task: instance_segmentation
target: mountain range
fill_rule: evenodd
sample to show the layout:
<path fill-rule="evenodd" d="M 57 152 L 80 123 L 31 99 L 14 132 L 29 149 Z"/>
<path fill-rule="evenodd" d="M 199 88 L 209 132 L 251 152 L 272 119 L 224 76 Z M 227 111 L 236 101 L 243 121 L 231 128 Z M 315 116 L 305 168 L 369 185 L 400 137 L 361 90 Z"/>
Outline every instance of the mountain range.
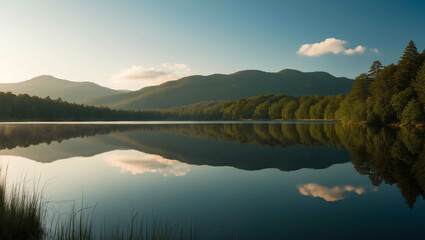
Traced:
<path fill-rule="evenodd" d="M 49 75 L 43 75 L 36 77 L 29 80 L 17 83 L 4 83 L 0 84 L 0 92 L 11 92 L 14 94 L 26 94 L 43 98 L 48 96 L 52 99 L 60 98 L 64 101 L 75 103 L 83 103 L 85 99 L 96 97 L 118 94 L 125 92 L 104 87 L 91 82 L 75 82 L 56 78 Z"/>
<path fill-rule="evenodd" d="M 89 82 L 74 82 L 55 78 L 51 76 L 44 75 L 20 83 L 0 84 L 0 91 L 18 94 L 24 93 L 41 97 L 60 98 L 65 101 L 81 103 L 96 106 L 106 106 L 117 109 L 136 110 L 172 108 L 205 101 L 213 101 L 232 100 L 250 97 L 261 94 L 284 94 L 296 96 L 329 95 L 343 94 L 348 93 L 354 80 L 343 77 L 337 77 L 325 72 L 304 72 L 288 69 L 273 73 L 254 70 L 241 71 L 231 74 L 216 74 L 205 76 L 195 75 L 168 82 L 155 86 L 146 87 L 136 91 L 120 91 L 111 89 Z"/>

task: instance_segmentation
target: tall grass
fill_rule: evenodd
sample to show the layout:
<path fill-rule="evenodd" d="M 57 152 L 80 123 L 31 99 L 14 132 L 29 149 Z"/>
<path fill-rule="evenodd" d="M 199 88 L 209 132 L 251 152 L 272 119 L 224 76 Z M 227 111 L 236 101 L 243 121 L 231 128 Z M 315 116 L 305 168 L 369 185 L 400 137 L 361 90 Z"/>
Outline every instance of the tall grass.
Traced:
<path fill-rule="evenodd" d="M 44 233 L 43 228 L 43 222 L 46 212 L 42 199 L 42 191 L 38 188 L 38 184 L 35 182 L 33 189 L 27 189 L 28 182 L 22 181 L 18 183 L 8 186 L 6 180 L 6 171 L 0 167 L 0 239 L 41 239 Z"/>
<path fill-rule="evenodd" d="M 151 220 L 147 221 L 144 216 L 137 213 L 133 214 L 128 222 L 120 222 L 116 224 L 108 224 L 105 222 L 100 226 L 95 224 L 94 217 L 95 209 L 81 206 L 80 210 L 74 210 L 77 209 L 73 206 L 65 218 L 57 222 L 47 239 L 69 240 L 99 239 L 112 240 L 182 240 L 186 239 L 191 240 L 196 240 L 196 229 L 192 223 L 189 227 L 189 229 L 186 233 L 184 230 L 183 223 L 172 225 L 166 222 L 160 217 L 153 215 Z"/>
<path fill-rule="evenodd" d="M 74 204 L 67 215 L 63 216 L 53 216 L 48 224 L 46 224 L 48 202 L 43 200 L 43 191 L 39 187 L 38 182 L 34 182 L 32 190 L 27 188 L 28 181 L 24 181 L 25 177 L 20 181 L 11 185 L 7 184 L 6 177 L 7 173 L 0 167 L 0 240 L 15 239 L 25 239 L 34 240 L 43 239 L 72 240 L 89 240 L 93 239 L 116 240 L 181 240 L 185 239 L 196 240 L 196 229 L 193 223 L 191 223 L 188 230 L 184 231 L 183 223 L 173 225 L 166 222 L 160 217 L 152 216 L 151 221 L 146 221 L 143 215 L 136 213 L 131 216 L 129 222 L 119 222 L 113 226 L 104 222 L 100 227 L 94 222 L 95 208 L 83 207 L 83 203 L 78 210 Z"/>

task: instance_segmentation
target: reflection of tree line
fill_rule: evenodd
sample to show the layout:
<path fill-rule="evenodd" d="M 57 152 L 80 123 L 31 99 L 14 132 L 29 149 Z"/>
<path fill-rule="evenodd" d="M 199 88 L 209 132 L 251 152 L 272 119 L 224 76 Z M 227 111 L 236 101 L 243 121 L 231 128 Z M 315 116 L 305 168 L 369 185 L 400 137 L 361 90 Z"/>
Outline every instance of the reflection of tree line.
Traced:
<path fill-rule="evenodd" d="M 425 197 L 425 160 L 424 133 L 416 130 L 403 128 L 398 130 L 388 129 L 367 129 L 365 134 L 366 138 L 366 144 L 353 144 L 347 146 L 351 154 L 351 159 L 357 171 L 361 174 L 368 175 L 372 183 L 377 186 L 383 182 L 389 184 L 396 184 L 407 203 L 412 208 L 419 194 Z"/>
<path fill-rule="evenodd" d="M 65 124 L 67 125 L 59 124 L 0 124 L 0 149 L 12 149 L 16 147 L 27 147 L 31 145 L 37 145 L 43 143 L 49 144 L 54 141 L 59 142 L 68 139 L 73 138 L 94 136 L 98 134 L 108 134 L 117 131 L 125 131 L 134 129 L 134 125 L 114 125 L 108 124 L 104 125 L 80 124 L 77 125 L 73 124 Z"/>
<path fill-rule="evenodd" d="M 349 150 L 354 167 L 361 175 L 368 175 L 373 185 L 377 186 L 383 183 L 397 185 L 406 201 L 409 207 L 413 207 L 417 197 L 421 195 L 425 198 L 425 149 L 424 142 L 425 132 L 410 128 L 372 128 L 361 126 L 334 124 L 215 124 L 207 125 L 200 124 L 196 125 L 158 125 L 148 126 L 143 130 L 174 133 L 200 137 L 206 139 L 212 139 L 268 146 L 287 146 L 291 145 L 314 146 L 326 145 L 340 148 L 344 147 Z"/>
<path fill-rule="evenodd" d="M 192 136 L 197 138 L 246 143 L 264 146 L 283 147 L 291 145 L 312 146 L 325 145 L 348 149 L 351 155 L 351 160 L 355 168 L 360 174 L 368 175 L 372 183 L 377 186 L 382 183 L 393 184 L 397 185 L 409 206 L 413 207 L 416 198 L 420 195 L 425 196 L 425 161 L 424 132 L 416 129 L 402 128 L 372 128 L 361 126 L 334 124 L 177 124 L 165 124 L 163 125 L 0 125 L 0 149 L 13 148 L 19 146 L 23 147 L 43 143 L 49 143 L 53 141 L 60 141 L 71 138 L 93 136 L 97 134 L 108 134 L 112 132 L 130 131 L 147 132 L 164 132 L 174 134 Z"/>

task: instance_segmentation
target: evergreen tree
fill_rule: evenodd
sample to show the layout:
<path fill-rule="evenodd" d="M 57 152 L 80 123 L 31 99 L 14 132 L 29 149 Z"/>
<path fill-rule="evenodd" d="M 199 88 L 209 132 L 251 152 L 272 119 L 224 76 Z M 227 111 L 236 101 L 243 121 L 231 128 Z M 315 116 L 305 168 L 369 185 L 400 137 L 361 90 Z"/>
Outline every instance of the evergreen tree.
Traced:
<path fill-rule="evenodd" d="M 419 102 L 425 106 L 425 61 L 424 63 L 418 72 L 415 80 L 413 86 L 416 93 L 418 97 Z"/>
<path fill-rule="evenodd" d="M 353 85 L 351 90 L 345 99 L 341 104 L 341 108 L 337 111 L 336 115 L 339 119 L 350 122 L 356 122 L 367 121 L 367 99 L 370 94 L 370 88 L 372 81 L 368 74 L 363 73 L 357 77 Z"/>
<path fill-rule="evenodd" d="M 367 74 L 363 73 L 356 77 L 356 78 L 352 86 L 352 89 L 349 94 L 352 99 L 361 101 L 365 103 L 366 103 L 367 98 L 370 94 L 370 87 L 372 83 L 370 76 Z"/>
<path fill-rule="evenodd" d="M 383 67 L 380 61 L 374 61 L 370 68 L 369 73 L 368 71 L 368 75 L 371 79 L 375 79 L 378 74 L 382 71 Z"/>
<path fill-rule="evenodd" d="M 401 91 L 405 89 L 410 86 L 412 80 L 416 77 L 416 73 L 419 67 L 420 62 L 421 58 L 420 54 L 418 52 L 414 42 L 410 41 L 397 65 L 398 67 L 397 71 L 395 74 L 395 87 L 397 91 Z"/>
<path fill-rule="evenodd" d="M 423 107 L 419 102 L 414 99 L 415 100 L 411 100 L 407 105 L 402 114 L 401 121 L 401 122 L 406 123 L 418 123 L 423 122 L 424 118 L 424 114 Z"/>
<path fill-rule="evenodd" d="M 376 78 L 370 88 L 370 96 L 367 100 L 367 120 L 371 122 L 382 123 L 389 123 L 395 121 L 395 116 L 394 111 L 390 103 L 393 94 L 396 92 L 394 86 L 394 76 L 397 70 L 397 65 L 391 64 L 384 68 Z"/>
<path fill-rule="evenodd" d="M 402 114 L 405 108 L 408 104 L 414 97 L 415 96 L 414 91 L 410 86 L 409 88 L 405 89 L 405 90 L 393 95 L 392 96 L 390 103 L 395 113 L 398 120 L 401 121 L 402 117 Z"/>

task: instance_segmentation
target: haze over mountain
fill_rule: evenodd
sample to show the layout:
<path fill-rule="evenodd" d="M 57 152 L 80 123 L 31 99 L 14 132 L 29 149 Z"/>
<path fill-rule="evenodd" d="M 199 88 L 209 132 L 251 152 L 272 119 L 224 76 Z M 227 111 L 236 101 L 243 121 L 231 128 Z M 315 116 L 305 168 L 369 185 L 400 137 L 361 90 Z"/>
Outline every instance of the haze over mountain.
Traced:
<path fill-rule="evenodd" d="M 223 74 L 216 74 L 205 76 L 198 75 L 185 77 L 175 81 L 170 81 L 160 85 L 143 88 L 137 91 L 100 97 L 96 97 L 84 101 L 84 104 L 98 106 L 107 106 L 118 109 L 136 110 L 151 109 L 159 109 L 175 107 L 206 101 L 231 100 L 242 98 L 250 97 L 261 94 L 284 94 L 298 96 L 306 95 L 311 96 L 317 94 L 324 96 L 349 93 L 353 80 L 343 77 L 337 77 L 325 72 L 304 72 L 288 69 L 276 73 L 272 73 L 255 70 L 250 70 L 242 71 L 227 75 Z"/>
<path fill-rule="evenodd" d="M 53 99 L 60 98 L 64 101 L 71 102 L 80 102 L 88 98 L 98 97 L 123 93 L 123 91 L 116 90 L 104 87 L 91 82 L 75 82 L 56 78 L 49 75 L 42 75 L 26 81 L 17 83 L 4 83 L 0 84 L 0 92 L 7 92 L 9 91 L 15 94 L 27 94 L 31 96 L 36 96 L 44 98 L 48 96 Z"/>

